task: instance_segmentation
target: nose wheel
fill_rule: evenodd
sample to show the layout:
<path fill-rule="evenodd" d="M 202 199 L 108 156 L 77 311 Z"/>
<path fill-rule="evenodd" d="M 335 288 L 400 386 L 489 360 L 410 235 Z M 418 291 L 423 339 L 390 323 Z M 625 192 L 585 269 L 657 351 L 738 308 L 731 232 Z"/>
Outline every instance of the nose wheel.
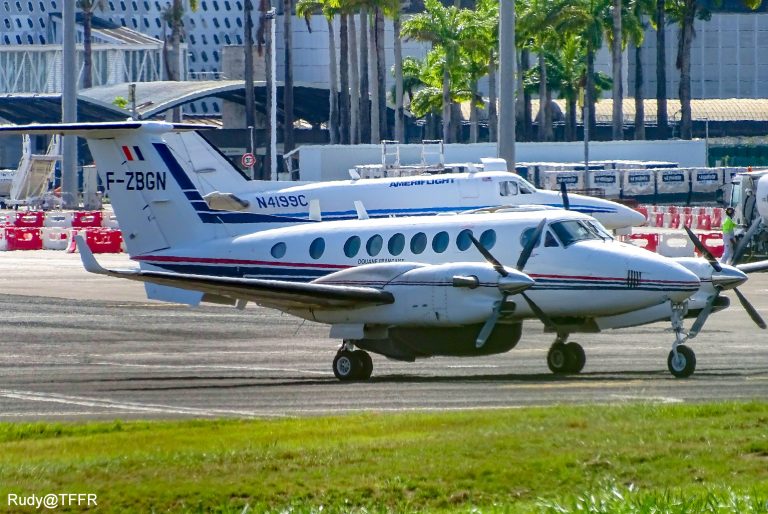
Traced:
<path fill-rule="evenodd" d="M 362 350 L 353 350 L 353 345 L 345 342 L 337 353 L 333 361 L 333 371 L 336 378 L 343 381 L 368 380 L 372 374 L 373 366 L 372 360 L 369 354 Z"/>
<path fill-rule="evenodd" d="M 687 309 L 686 304 L 673 304 L 671 320 L 675 339 L 667 360 L 668 368 L 672 375 L 678 378 L 686 378 L 690 376 L 694 373 L 696 366 L 696 359 L 694 351 L 683 343 L 694 336 L 695 332 L 688 333 L 684 330 L 683 325 L 684 315 Z"/>
<path fill-rule="evenodd" d="M 559 335 L 555 342 L 551 347 L 547 356 L 547 363 L 550 370 L 556 374 L 576 374 L 581 372 L 585 365 L 586 361 L 585 353 L 581 345 L 575 342 L 564 342 L 568 339 L 568 334 Z"/>

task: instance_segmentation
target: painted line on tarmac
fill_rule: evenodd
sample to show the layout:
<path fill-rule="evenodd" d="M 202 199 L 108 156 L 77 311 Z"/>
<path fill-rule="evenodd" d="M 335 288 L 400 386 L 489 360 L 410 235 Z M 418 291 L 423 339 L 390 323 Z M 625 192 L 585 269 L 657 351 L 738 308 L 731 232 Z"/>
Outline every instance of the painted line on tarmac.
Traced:
<path fill-rule="evenodd" d="M 329 376 L 331 372 L 325 371 L 317 371 L 292 368 L 281 368 L 250 366 L 216 365 L 187 365 L 155 364 L 121 363 L 106 361 L 100 361 L 90 363 L 96 365 L 131 368 L 154 369 L 178 369 L 182 370 L 197 369 L 231 370 L 244 371 L 268 371 L 288 373 L 301 373 L 315 375 L 322 375 Z"/>
<path fill-rule="evenodd" d="M 26 401 L 34 401 L 108 409 L 113 409 L 133 413 L 154 413 L 212 417 L 231 416 L 244 417 L 248 418 L 265 417 L 268 415 L 251 411 L 219 409 L 207 409 L 157 404 L 148 404 L 136 402 L 121 402 L 105 399 L 36 392 L 32 391 L 0 390 L 0 397 Z M 284 415 L 273 414 L 276 416 L 284 417 Z"/>

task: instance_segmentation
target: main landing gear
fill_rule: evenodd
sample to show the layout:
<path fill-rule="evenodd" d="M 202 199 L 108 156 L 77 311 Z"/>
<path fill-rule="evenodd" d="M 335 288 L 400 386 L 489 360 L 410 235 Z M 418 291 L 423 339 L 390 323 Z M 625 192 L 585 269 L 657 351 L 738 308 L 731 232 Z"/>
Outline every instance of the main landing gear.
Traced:
<path fill-rule="evenodd" d="M 334 374 L 340 381 L 368 380 L 372 374 L 373 366 L 372 360 L 369 354 L 362 350 L 355 350 L 353 344 L 349 341 L 345 340 L 336 355 L 333 362 L 333 368 Z"/>
<path fill-rule="evenodd" d="M 669 371 L 677 378 L 686 378 L 693 374 L 696 366 L 696 360 L 694 351 L 683 343 L 691 337 L 683 328 L 683 321 L 686 309 L 685 304 L 673 304 L 671 320 L 672 324 L 672 328 L 675 334 L 675 340 L 667 360 Z"/>
<path fill-rule="evenodd" d="M 547 356 L 547 363 L 550 370 L 556 374 L 576 374 L 581 372 L 586 362 L 586 357 L 582 346 L 575 342 L 566 342 L 569 336 L 566 332 L 558 335 L 550 349 Z"/>

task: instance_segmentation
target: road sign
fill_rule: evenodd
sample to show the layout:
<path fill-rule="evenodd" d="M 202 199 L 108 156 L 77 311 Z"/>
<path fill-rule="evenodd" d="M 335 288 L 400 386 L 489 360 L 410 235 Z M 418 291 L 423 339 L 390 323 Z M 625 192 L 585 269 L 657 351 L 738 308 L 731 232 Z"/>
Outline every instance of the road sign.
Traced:
<path fill-rule="evenodd" d="M 241 162 L 244 167 L 251 167 L 255 164 L 256 160 L 254 154 L 252 153 L 244 153 L 241 158 Z"/>

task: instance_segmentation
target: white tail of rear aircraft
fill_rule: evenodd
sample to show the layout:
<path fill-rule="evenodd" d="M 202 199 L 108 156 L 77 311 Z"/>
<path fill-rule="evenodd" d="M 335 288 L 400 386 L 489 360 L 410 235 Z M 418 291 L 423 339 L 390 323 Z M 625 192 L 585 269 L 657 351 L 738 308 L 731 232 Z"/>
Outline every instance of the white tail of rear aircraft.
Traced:
<path fill-rule="evenodd" d="M 211 209 L 187 175 L 162 137 L 172 131 L 200 129 L 199 125 L 184 125 L 159 122 L 120 122 L 116 123 L 86 123 L 0 127 L 0 135 L 11 133 L 76 135 L 86 138 L 99 174 L 119 221 L 129 254 L 140 255 L 164 249 L 189 247 L 218 238 L 234 236 L 307 220 Z"/>

